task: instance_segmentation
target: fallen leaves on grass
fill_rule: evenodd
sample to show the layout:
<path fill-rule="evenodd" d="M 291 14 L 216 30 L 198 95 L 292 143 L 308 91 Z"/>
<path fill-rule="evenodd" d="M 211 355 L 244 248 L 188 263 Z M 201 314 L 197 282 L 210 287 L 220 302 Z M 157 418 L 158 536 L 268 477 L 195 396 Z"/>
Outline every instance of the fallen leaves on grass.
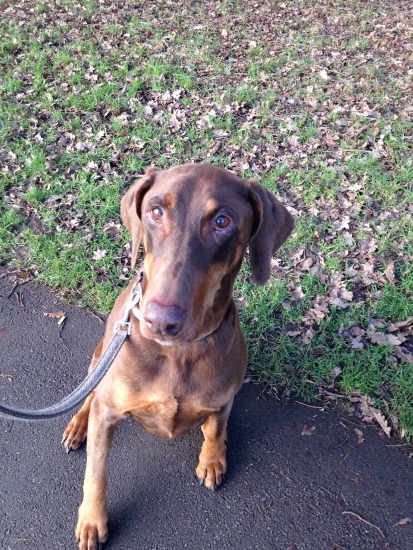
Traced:
<path fill-rule="evenodd" d="M 413 318 L 409 318 L 404 321 L 389 323 L 379 319 L 371 319 L 370 324 L 366 327 L 362 327 L 358 325 L 354 325 L 347 328 L 342 325 L 337 334 L 347 339 L 353 349 L 362 349 L 368 346 L 374 345 L 383 346 L 389 346 L 393 347 L 393 353 L 394 357 L 413 365 L 413 347 L 411 343 L 413 340 Z"/>
<path fill-rule="evenodd" d="M 7 182 L 4 194 L 5 208 L 16 212 L 23 221 L 17 238 L 24 244 L 24 226 L 40 236 L 56 230 L 74 239 L 63 246 L 69 248 L 77 238 L 83 245 L 93 239 L 102 249 L 100 228 L 93 227 L 93 206 L 89 213 L 82 204 L 80 189 L 89 177 L 96 188 L 112 185 L 117 178 L 129 183 L 143 167 L 160 161 L 161 167 L 202 160 L 225 166 L 243 176 L 266 179 L 298 222 L 312 223 L 289 257 L 272 262 L 273 274 L 283 279 L 291 296 L 282 303 L 286 311 L 299 311 L 298 319 L 281 330 L 308 349 L 334 314 L 346 315 L 349 325 L 338 331 L 350 348 L 364 353 L 378 345 L 391 347 L 395 363 L 413 364 L 413 339 L 411 325 L 396 326 L 395 318 L 382 320 L 384 326 L 360 321 L 355 310 L 363 304 L 372 312 L 385 286 L 399 284 L 401 268 L 408 263 L 409 237 L 396 227 L 413 212 L 406 200 L 408 162 L 400 163 L 411 157 L 412 135 L 411 5 L 406 2 L 386 6 L 386 10 L 366 10 L 362 1 L 347 6 L 333 1 L 327 11 L 322 3 L 283 3 L 275 10 L 272 2 L 243 3 L 240 11 L 231 1 L 219 8 L 219 27 L 215 4 L 206 2 L 201 25 L 190 4 L 171 11 L 169 1 L 139 3 L 122 2 L 100 3 L 99 10 L 50 2 L 46 9 L 34 8 L 31 1 L 21 0 L 17 11 L 9 2 L 1 14 L 10 32 L 0 66 L 5 84 L 1 98 L 11 111 L 6 116 L 5 140 L 0 149 L 0 171 Z M 128 249 L 112 261 L 112 255 L 99 248 L 91 255 L 92 259 L 115 263 L 120 280 L 128 279 Z M 115 216 L 102 230 L 117 243 L 122 235 Z M 382 175 L 395 175 L 383 180 L 382 188 L 405 181 L 386 197 L 374 180 Z M 36 72 L 29 63 L 32 37 L 36 42 Z M 102 261 L 98 266 L 99 282 L 112 277 Z M 177 77 L 179 70 L 192 81 L 185 87 Z M 29 150 L 33 147 L 39 152 L 38 168 Z M 313 284 L 305 286 L 304 279 L 312 278 Z"/>
<path fill-rule="evenodd" d="M 413 356 L 412 354 L 408 352 L 407 348 L 404 348 L 400 346 L 396 346 L 394 349 L 394 355 L 401 360 L 411 365 L 413 365 Z"/>

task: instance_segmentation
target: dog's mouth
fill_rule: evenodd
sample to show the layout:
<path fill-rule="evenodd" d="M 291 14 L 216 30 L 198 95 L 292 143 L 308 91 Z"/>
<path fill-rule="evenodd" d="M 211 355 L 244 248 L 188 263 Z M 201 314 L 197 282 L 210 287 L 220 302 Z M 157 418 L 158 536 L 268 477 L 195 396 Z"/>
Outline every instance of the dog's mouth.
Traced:
<path fill-rule="evenodd" d="M 154 341 L 163 346 L 174 346 L 194 343 L 204 339 L 214 332 L 215 331 L 211 331 L 206 333 L 202 333 L 197 337 L 193 339 L 183 340 L 179 340 L 178 338 L 173 340 L 169 339 L 169 340 L 164 339 L 154 338 Z"/>

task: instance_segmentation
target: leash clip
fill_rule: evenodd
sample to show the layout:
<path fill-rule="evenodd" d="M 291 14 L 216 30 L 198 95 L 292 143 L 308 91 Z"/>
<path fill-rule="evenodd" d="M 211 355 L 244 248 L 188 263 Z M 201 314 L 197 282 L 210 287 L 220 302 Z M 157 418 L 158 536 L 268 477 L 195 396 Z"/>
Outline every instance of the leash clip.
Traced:
<path fill-rule="evenodd" d="M 142 288 L 141 284 L 143 279 L 143 270 L 140 270 L 138 277 L 133 287 L 131 297 L 127 303 L 124 315 L 122 320 L 118 320 L 115 324 L 114 330 L 115 334 L 119 330 L 119 327 L 127 327 L 127 335 L 129 336 L 131 333 L 131 324 L 129 320 L 131 310 L 136 309 L 139 311 L 139 304 L 141 300 L 142 296 Z"/>
<path fill-rule="evenodd" d="M 127 321 L 126 322 L 120 320 L 115 323 L 114 331 L 115 333 L 119 330 L 123 330 L 125 329 L 119 327 L 126 327 L 127 330 L 126 330 L 128 337 L 131 333 L 131 323 Z"/>

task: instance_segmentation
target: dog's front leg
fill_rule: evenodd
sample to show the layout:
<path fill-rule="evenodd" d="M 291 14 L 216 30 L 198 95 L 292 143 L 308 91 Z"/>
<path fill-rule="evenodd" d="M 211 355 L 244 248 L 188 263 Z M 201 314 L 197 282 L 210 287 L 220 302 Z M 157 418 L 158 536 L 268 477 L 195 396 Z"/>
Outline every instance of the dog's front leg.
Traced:
<path fill-rule="evenodd" d="M 95 396 L 90 406 L 87 440 L 87 461 L 84 485 L 84 498 L 79 510 L 79 515 L 76 530 L 76 536 L 79 542 L 79 550 L 98 550 L 102 543 L 106 541 L 108 533 L 107 526 L 108 521 L 106 499 L 106 492 L 108 480 L 107 467 L 108 456 L 116 426 L 119 420 L 108 407 L 99 402 L 99 398 Z"/>
<path fill-rule="evenodd" d="M 203 484 L 208 488 L 214 490 L 222 481 L 223 476 L 226 472 L 227 468 L 226 453 L 227 421 L 233 404 L 233 397 L 219 412 L 211 414 L 201 427 L 204 436 L 204 440 L 199 458 L 199 462 L 196 470 L 196 474 L 201 484 Z"/>

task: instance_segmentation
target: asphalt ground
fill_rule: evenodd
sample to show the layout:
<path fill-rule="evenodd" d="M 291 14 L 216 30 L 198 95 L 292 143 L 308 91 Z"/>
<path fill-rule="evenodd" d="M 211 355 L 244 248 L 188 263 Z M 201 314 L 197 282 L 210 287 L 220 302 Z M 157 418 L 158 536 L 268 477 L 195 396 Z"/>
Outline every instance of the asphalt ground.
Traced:
<path fill-rule="evenodd" d="M 145 433 L 135 421 L 124 421 L 117 430 L 109 461 L 109 538 L 104 549 L 193 550 L 271 550 L 413 550 L 413 513 L 413 449 L 395 438 L 386 438 L 375 425 L 364 424 L 356 417 L 333 405 L 325 410 L 295 402 L 280 406 L 257 385 L 244 384 L 236 399 L 228 427 L 228 473 L 222 486 L 213 493 L 199 485 L 194 473 L 202 438 L 200 431 L 170 442 Z M 48 289 L 30 282 L 14 289 L 11 276 L 0 270 L 0 399 L 7 404 L 30 408 L 41 408 L 64 398 L 84 377 L 94 348 L 103 333 L 104 324 L 91 313 L 60 302 Z M 35 422 L 23 422 L 0 418 L 0 550 L 75 549 L 74 527 L 81 498 L 86 458 L 85 448 L 67 455 L 60 443 L 64 426 L 70 418 L 69 414 L 54 420 Z M 56 318 L 43 315 L 59 310 L 66 312 L 64 327 L 59 329 Z M 362 431 L 364 441 L 360 443 L 355 428 Z"/>

